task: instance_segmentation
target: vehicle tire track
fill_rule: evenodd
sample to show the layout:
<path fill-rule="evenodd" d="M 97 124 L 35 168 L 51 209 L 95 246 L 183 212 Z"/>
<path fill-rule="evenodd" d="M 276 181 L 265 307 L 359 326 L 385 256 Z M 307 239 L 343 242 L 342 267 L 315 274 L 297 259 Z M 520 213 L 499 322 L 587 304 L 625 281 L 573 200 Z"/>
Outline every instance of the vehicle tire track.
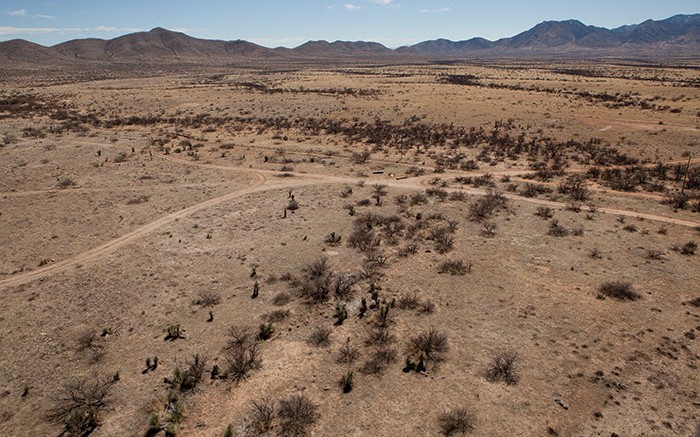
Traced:
<path fill-rule="evenodd" d="M 249 169 L 248 174 L 255 176 L 254 181 L 247 187 L 199 203 L 162 217 L 99 246 L 69 258 L 27 273 L 19 274 L 0 281 L 0 288 L 15 286 L 53 274 L 79 264 L 88 262 L 117 249 L 134 240 L 155 230 L 168 223 L 201 210 L 257 191 L 261 191 L 265 189 L 264 185 L 268 178 Z"/>

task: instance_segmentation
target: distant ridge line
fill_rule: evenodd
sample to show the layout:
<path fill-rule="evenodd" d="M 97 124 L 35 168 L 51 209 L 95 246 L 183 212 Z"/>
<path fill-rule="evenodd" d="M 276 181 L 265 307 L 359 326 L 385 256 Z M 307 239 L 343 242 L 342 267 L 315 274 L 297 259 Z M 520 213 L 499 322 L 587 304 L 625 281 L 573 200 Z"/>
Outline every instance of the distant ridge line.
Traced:
<path fill-rule="evenodd" d="M 479 37 L 458 41 L 435 39 L 393 49 L 376 42 L 362 41 L 308 41 L 294 48 L 270 48 L 240 39 L 229 41 L 202 39 L 158 27 L 146 32 L 131 33 L 108 40 L 96 38 L 77 39 L 47 47 L 20 39 L 0 42 L 0 60 L 5 64 L 64 65 L 119 63 L 212 64 L 226 64 L 242 59 L 314 60 L 353 59 L 363 60 L 396 59 L 468 60 L 473 59 L 528 59 L 532 58 L 591 59 L 612 57 L 654 59 L 700 59 L 700 14 L 674 16 L 663 20 L 647 20 L 639 24 L 627 25 L 612 29 L 587 25 L 577 20 L 544 21 L 517 35 L 492 41 Z"/>

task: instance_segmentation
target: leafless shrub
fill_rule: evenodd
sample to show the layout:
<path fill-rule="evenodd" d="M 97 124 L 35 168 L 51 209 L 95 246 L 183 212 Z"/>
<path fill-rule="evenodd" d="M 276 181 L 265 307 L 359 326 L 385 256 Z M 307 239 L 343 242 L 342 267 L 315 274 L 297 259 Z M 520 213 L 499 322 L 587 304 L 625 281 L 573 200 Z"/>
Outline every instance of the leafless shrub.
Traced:
<path fill-rule="evenodd" d="M 174 388 L 182 392 L 189 392 L 194 391 L 201 380 L 207 363 L 207 357 L 195 354 L 191 360 L 187 362 L 185 368 L 182 368 L 177 364 L 174 370 L 172 379 L 169 380 L 170 385 Z"/>
<path fill-rule="evenodd" d="M 676 251 L 684 255 L 694 255 L 697 249 L 697 243 L 694 241 L 689 241 L 685 243 L 681 245 L 682 244 L 677 244 L 672 246 L 672 250 Z"/>
<path fill-rule="evenodd" d="M 293 211 L 298 210 L 300 205 L 298 201 L 294 199 L 289 199 L 286 209 Z"/>
<path fill-rule="evenodd" d="M 444 354 L 449 350 L 447 334 L 432 327 L 430 330 L 422 332 L 410 339 L 408 349 L 410 353 L 422 354 L 427 359 L 434 361 L 440 361 L 444 358 Z"/>
<path fill-rule="evenodd" d="M 560 237 L 564 237 L 568 235 L 570 231 L 559 224 L 558 220 L 552 220 L 549 227 L 548 231 L 548 235 L 553 236 Z"/>
<path fill-rule="evenodd" d="M 594 259 L 598 259 L 602 258 L 602 255 L 600 250 L 596 247 L 593 247 L 589 252 L 589 256 Z"/>
<path fill-rule="evenodd" d="M 446 260 L 440 264 L 438 269 L 438 273 L 448 273 L 451 275 L 464 275 L 471 272 L 472 264 L 470 261 L 465 262 L 461 260 Z"/>
<path fill-rule="evenodd" d="M 73 436 L 86 436 L 93 432 L 101 423 L 101 413 L 108 404 L 110 393 L 115 382 L 114 378 L 95 375 L 92 379 L 75 380 L 65 385 L 61 393 L 56 399 L 53 407 L 49 413 L 49 419 L 56 423 L 64 423 L 64 435 Z"/>
<path fill-rule="evenodd" d="M 262 318 L 268 322 L 273 323 L 277 323 L 286 320 L 290 315 L 290 310 L 276 310 L 269 313 L 263 315 Z"/>
<path fill-rule="evenodd" d="M 318 347 L 328 347 L 330 344 L 330 338 L 331 330 L 323 326 L 315 326 L 309 336 L 308 341 L 311 345 Z"/>
<path fill-rule="evenodd" d="M 287 304 L 287 303 L 291 302 L 292 298 L 293 297 L 289 294 L 285 292 L 279 292 L 279 293 L 275 295 L 272 299 L 272 304 L 276 306 L 282 306 Z"/>
<path fill-rule="evenodd" d="M 502 353 L 496 356 L 486 371 L 486 377 L 489 382 L 498 382 L 502 381 L 509 385 L 515 385 L 519 380 L 519 376 L 515 365 L 517 360 L 517 356 L 515 353 L 508 352 Z"/>
<path fill-rule="evenodd" d="M 324 240 L 325 243 L 331 246 L 337 246 L 340 242 L 342 237 L 334 232 L 331 232 Z"/>
<path fill-rule="evenodd" d="M 506 199 L 501 193 L 493 189 L 489 189 L 484 197 L 479 198 L 470 205 L 469 210 L 469 220 L 476 222 L 482 222 L 491 216 L 497 208 L 505 205 Z"/>
<path fill-rule="evenodd" d="M 402 205 L 406 204 L 408 200 L 408 196 L 404 194 L 399 194 L 401 195 L 396 195 L 394 198 L 394 203 L 397 205 Z"/>
<path fill-rule="evenodd" d="M 65 177 L 63 178 L 58 180 L 57 185 L 60 188 L 68 188 L 77 185 L 77 184 L 73 178 L 69 177 Z"/>
<path fill-rule="evenodd" d="M 295 395 L 279 400 L 279 406 L 276 414 L 280 427 L 280 434 L 283 436 L 303 436 L 307 434 L 308 430 L 318 419 L 318 406 L 303 394 Z"/>
<path fill-rule="evenodd" d="M 435 309 L 435 304 L 430 300 L 426 300 L 422 302 L 421 303 L 419 309 L 420 313 L 433 313 Z"/>
<path fill-rule="evenodd" d="M 259 347 L 254 334 L 251 329 L 232 326 L 228 331 L 229 339 L 224 349 L 224 358 L 226 362 L 226 377 L 234 381 L 239 381 L 245 379 L 251 371 L 259 367 L 261 363 Z"/>
<path fill-rule="evenodd" d="M 441 414 L 438 418 L 438 424 L 442 434 L 447 437 L 457 434 L 465 434 L 471 432 L 474 428 L 474 418 L 465 408 L 459 407 L 461 408 L 455 408 Z"/>
<path fill-rule="evenodd" d="M 590 192 L 586 186 L 586 180 L 584 176 L 580 175 L 570 175 L 565 181 L 560 184 L 559 189 L 560 193 L 569 195 L 573 201 L 582 202 L 586 200 L 590 197 Z"/>
<path fill-rule="evenodd" d="M 660 260 L 664 259 L 662 251 L 652 249 L 648 249 L 646 253 L 646 259 L 651 260 Z"/>
<path fill-rule="evenodd" d="M 417 253 L 418 247 L 416 243 L 412 242 L 406 244 L 406 245 L 399 249 L 398 254 L 401 257 L 406 257 L 410 255 L 413 255 Z"/>
<path fill-rule="evenodd" d="M 534 214 L 544 219 L 549 219 L 553 217 L 554 212 L 552 208 L 543 206 L 539 206 Z"/>
<path fill-rule="evenodd" d="M 352 163 L 358 164 L 362 164 L 366 163 L 369 158 L 371 157 L 371 152 L 367 150 L 366 150 L 362 152 L 355 152 L 351 155 L 351 159 Z"/>
<path fill-rule="evenodd" d="M 497 225 L 495 223 L 488 221 L 482 221 L 482 230 L 481 234 L 485 237 L 490 238 L 494 237 L 496 234 Z"/>
<path fill-rule="evenodd" d="M 408 309 L 412 310 L 417 308 L 420 304 L 420 300 L 416 294 L 412 292 L 412 294 L 403 295 L 398 299 L 397 304 L 398 308 L 403 309 Z"/>
<path fill-rule="evenodd" d="M 410 204 L 411 206 L 420 205 L 427 203 L 427 198 L 424 194 L 420 193 L 416 193 L 410 196 Z"/>
<path fill-rule="evenodd" d="M 220 294 L 210 290 L 203 290 L 198 292 L 198 297 L 194 304 L 204 307 L 212 307 L 217 305 L 221 302 L 221 298 Z"/>
<path fill-rule="evenodd" d="M 431 187 L 426 190 L 426 195 L 429 197 L 433 197 L 437 198 L 438 201 L 443 202 L 448 198 L 449 194 L 447 191 L 441 188 Z"/>
<path fill-rule="evenodd" d="M 351 344 L 350 339 L 351 338 L 347 338 L 345 344 L 340 348 L 338 356 L 336 362 L 343 364 L 351 364 L 355 362 L 359 357 L 360 353 L 358 348 Z"/>
<path fill-rule="evenodd" d="M 609 281 L 600 285 L 598 289 L 599 293 L 599 297 L 610 297 L 619 300 L 627 300 L 634 301 L 640 299 L 641 295 L 634 291 L 631 283 L 622 281 Z"/>
<path fill-rule="evenodd" d="M 454 191 L 449 194 L 449 200 L 452 201 L 460 201 L 458 202 L 466 201 L 467 197 L 466 193 L 462 191 Z"/>
<path fill-rule="evenodd" d="M 380 374 L 385 370 L 387 366 L 397 361 L 397 352 L 393 347 L 386 345 L 381 345 L 375 349 L 370 357 L 362 366 L 361 371 L 368 374 Z"/>
<path fill-rule="evenodd" d="M 433 230 L 431 234 L 431 238 L 435 244 L 435 248 L 437 252 L 443 254 L 448 252 L 452 250 L 454 246 L 454 238 L 452 234 L 448 228 L 438 228 Z"/>
<path fill-rule="evenodd" d="M 347 300 L 351 296 L 352 292 L 352 287 L 357 283 L 359 279 L 357 275 L 352 273 L 344 272 L 334 273 L 333 286 L 334 294 L 337 299 L 343 300 Z"/>
<path fill-rule="evenodd" d="M 128 158 L 128 157 L 127 153 L 123 152 L 124 151 L 117 153 L 117 154 L 113 159 L 114 162 L 117 163 L 125 162 Z"/>
<path fill-rule="evenodd" d="M 256 432 L 260 434 L 263 434 L 272 429 L 274 414 L 274 401 L 268 398 L 263 397 L 263 398 L 251 401 L 251 410 L 250 415 L 251 425 Z"/>

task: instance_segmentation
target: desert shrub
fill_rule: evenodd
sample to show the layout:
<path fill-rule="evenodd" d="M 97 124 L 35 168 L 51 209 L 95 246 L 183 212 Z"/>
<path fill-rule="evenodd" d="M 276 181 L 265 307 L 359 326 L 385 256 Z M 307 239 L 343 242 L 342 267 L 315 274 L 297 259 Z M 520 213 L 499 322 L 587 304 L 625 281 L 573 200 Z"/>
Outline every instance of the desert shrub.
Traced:
<path fill-rule="evenodd" d="M 435 305 L 431 300 L 421 301 L 419 308 L 420 313 L 433 313 L 435 309 Z"/>
<path fill-rule="evenodd" d="M 333 290 L 334 294 L 337 299 L 346 300 L 351 296 L 352 292 L 352 287 L 357 283 L 359 279 L 357 275 L 351 273 L 343 272 L 333 274 Z"/>
<path fill-rule="evenodd" d="M 426 190 L 426 195 L 429 197 L 433 197 L 437 198 L 438 201 L 444 202 L 448 198 L 449 194 L 447 191 L 441 188 L 431 187 Z"/>
<path fill-rule="evenodd" d="M 293 297 L 289 294 L 285 292 L 279 292 L 279 293 L 275 295 L 272 299 L 272 304 L 276 306 L 282 306 L 287 304 L 287 303 L 291 302 L 292 298 Z"/>
<path fill-rule="evenodd" d="M 298 210 L 300 205 L 299 204 L 295 199 L 290 199 L 287 204 L 286 209 L 293 211 Z"/>
<path fill-rule="evenodd" d="M 525 197 L 529 197 L 530 198 L 538 196 L 539 194 L 548 193 L 552 191 L 550 188 L 544 185 L 531 183 L 527 182 L 522 188 L 520 194 Z"/>
<path fill-rule="evenodd" d="M 544 219 L 549 219 L 553 217 L 554 212 L 552 208 L 543 206 L 539 206 L 534 214 Z"/>
<path fill-rule="evenodd" d="M 417 308 L 420 304 L 420 300 L 417 295 L 415 293 L 411 294 L 403 295 L 398 299 L 397 304 L 398 308 L 403 309 L 410 309 L 412 310 Z"/>
<path fill-rule="evenodd" d="M 93 432 L 101 423 L 101 413 L 108 404 L 110 393 L 115 382 L 114 378 L 102 377 L 96 375 L 91 379 L 75 380 L 65 385 L 61 393 L 55 400 L 53 408 L 49 411 L 49 419 L 54 422 L 64 424 L 64 429 L 62 435 L 73 436 L 86 436 Z"/>
<path fill-rule="evenodd" d="M 474 201 L 470 206 L 468 215 L 470 220 L 476 222 L 480 222 L 486 220 L 494 213 L 497 208 L 505 205 L 506 199 L 502 194 L 495 190 L 489 189 L 486 195 Z"/>
<path fill-rule="evenodd" d="M 274 414 L 274 401 L 263 397 L 263 398 L 251 401 L 251 406 L 250 417 L 251 425 L 256 432 L 263 434 L 272 429 Z"/>
<path fill-rule="evenodd" d="M 451 275 L 464 275 L 471 272 L 472 265 L 470 261 L 466 262 L 459 260 L 446 260 L 439 265 L 438 272 L 441 273 L 448 273 Z"/>
<path fill-rule="evenodd" d="M 567 236 L 569 232 L 568 229 L 565 228 L 559 224 L 558 220 L 552 220 L 549 227 L 548 231 L 548 235 L 552 236 L 561 237 Z"/>
<path fill-rule="evenodd" d="M 348 370 L 345 374 L 342 375 L 340 379 L 339 384 L 341 386 L 343 393 L 349 393 L 352 389 L 354 385 L 354 373 L 352 370 Z"/>
<path fill-rule="evenodd" d="M 342 237 L 334 232 L 331 232 L 324 240 L 325 243 L 330 245 L 333 246 L 337 246 L 340 242 Z"/>
<path fill-rule="evenodd" d="M 449 198 L 447 198 L 451 201 L 457 201 L 461 202 L 462 201 L 466 201 L 467 197 L 466 193 L 465 193 L 461 191 L 454 191 L 449 194 Z"/>
<path fill-rule="evenodd" d="M 399 194 L 394 197 L 394 203 L 397 205 L 402 205 L 406 204 L 408 200 L 408 196 L 404 194 Z"/>
<path fill-rule="evenodd" d="M 380 245 L 381 241 L 379 237 L 374 232 L 371 226 L 362 225 L 356 224 L 353 231 L 348 238 L 348 246 L 359 250 L 362 252 L 367 252 L 374 249 Z"/>
<path fill-rule="evenodd" d="M 315 260 L 303 269 L 304 276 L 300 284 L 300 292 L 302 296 L 316 302 L 325 301 L 331 291 L 332 283 L 332 272 L 327 258 L 323 257 Z"/>
<path fill-rule="evenodd" d="M 409 353 L 421 354 L 426 358 L 433 361 L 440 361 L 444 358 L 444 354 L 449 350 L 447 334 L 434 328 L 432 328 L 427 331 L 422 332 L 410 339 L 408 349 Z"/>
<path fill-rule="evenodd" d="M 397 350 L 388 345 L 380 345 L 379 347 L 375 348 L 372 354 L 362 366 L 361 371 L 368 374 L 380 374 L 391 364 L 397 361 Z"/>
<path fill-rule="evenodd" d="M 265 314 L 261 317 L 268 322 L 273 323 L 277 323 L 286 320 L 291 314 L 289 310 L 276 310 Z"/>
<path fill-rule="evenodd" d="M 311 345 L 319 347 L 328 347 L 330 344 L 330 338 L 331 330 L 323 326 L 318 326 L 314 327 L 311 333 L 308 338 L 308 341 Z"/>
<path fill-rule="evenodd" d="M 78 347 L 78 351 L 85 351 L 90 349 L 99 345 L 100 341 L 100 338 L 95 330 L 91 329 L 87 329 L 79 334 L 77 341 Z"/>
<path fill-rule="evenodd" d="M 371 157 L 371 152 L 368 150 L 364 150 L 366 151 L 352 153 L 351 158 L 351 162 L 357 164 L 362 164 L 366 163 L 369 158 Z"/>
<path fill-rule="evenodd" d="M 658 250 L 651 249 L 646 251 L 646 259 L 651 260 L 662 260 L 663 258 L 663 252 L 662 252 Z"/>
<path fill-rule="evenodd" d="M 279 400 L 279 406 L 276 415 L 280 428 L 280 434 L 283 436 L 303 436 L 307 434 L 308 430 L 318 419 L 318 406 L 302 393 L 285 398 Z"/>
<path fill-rule="evenodd" d="M 634 224 L 629 224 L 625 226 L 624 225 L 623 230 L 624 230 L 631 233 L 637 232 L 638 229 L 637 228 Z"/>
<path fill-rule="evenodd" d="M 602 253 L 596 246 L 589 251 L 589 256 L 594 259 L 598 259 L 602 258 Z"/>
<path fill-rule="evenodd" d="M 173 377 L 168 381 L 173 388 L 183 392 L 189 392 L 194 391 L 201 380 L 208 360 L 205 356 L 200 356 L 199 354 L 195 354 L 192 359 L 187 362 L 184 368 L 182 368 L 177 364 L 174 370 Z"/>
<path fill-rule="evenodd" d="M 578 202 L 582 202 L 586 200 L 590 197 L 590 192 L 586 186 L 586 180 L 584 176 L 580 175 L 572 175 L 559 185 L 559 192 L 563 194 L 567 194 L 571 199 Z"/>
<path fill-rule="evenodd" d="M 451 436 L 455 434 L 466 434 L 474 429 L 474 420 L 472 415 L 464 408 L 455 408 L 441 414 L 438 418 L 438 423 L 441 433 L 445 436 Z"/>
<path fill-rule="evenodd" d="M 376 206 L 380 206 L 381 204 L 382 199 L 387 193 L 386 189 L 386 185 L 380 184 L 375 184 L 374 186 L 373 184 L 373 189 L 371 197 L 376 200 Z"/>
<path fill-rule="evenodd" d="M 416 243 L 412 242 L 408 243 L 399 249 L 398 254 L 401 257 L 406 257 L 410 255 L 413 255 L 417 253 L 418 247 Z"/>
<path fill-rule="evenodd" d="M 178 339 L 185 339 L 184 331 L 178 323 L 173 325 L 169 325 L 166 329 L 166 335 L 164 339 L 166 341 L 174 341 Z"/>
<path fill-rule="evenodd" d="M 117 153 L 117 154 L 113 159 L 114 162 L 117 163 L 125 162 L 128 158 L 128 157 L 127 153 L 123 152 L 124 151 Z"/>
<path fill-rule="evenodd" d="M 514 353 L 507 352 L 497 355 L 487 369 L 486 373 L 486 377 L 489 382 L 504 382 L 508 385 L 515 385 L 519 380 L 519 376 L 516 367 L 517 355 Z"/>
<path fill-rule="evenodd" d="M 261 360 L 259 346 L 252 332 L 249 328 L 244 328 L 233 326 L 228 330 L 229 339 L 224 349 L 224 359 L 226 363 L 226 368 L 225 377 L 233 381 L 240 381 L 246 378 L 252 370 L 256 369 L 261 365 Z"/>
<path fill-rule="evenodd" d="M 69 177 L 65 177 L 58 180 L 57 185 L 60 188 L 66 188 L 77 185 L 77 184 L 73 178 Z"/>
<path fill-rule="evenodd" d="M 431 233 L 431 238 L 435 245 L 435 250 L 439 253 L 443 254 L 448 252 L 452 250 L 454 246 L 454 237 L 450 229 L 445 227 L 434 229 Z"/>
<path fill-rule="evenodd" d="M 496 234 L 497 225 L 495 223 L 488 221 L 482 221 L 482 230 L 481 234 L 485 237 L 490 238 L 494 237 Z"/>
<path fill-rule="evenodd" d="M 602 284 L 598 287 L 599 296 L 605 297 L 609 297 L 620 300 L 628 300 L 632 301 L 640 299 L 641 295 L 634 291 L 631 283 L 622 281 L 609 281 Z"/>
<path fill-rule="evenodd" d="M 198 297 L 194 304 L 204 307 L 212 307 L 217 305 L 221 302 L 221 298 L 220 294 L 210 290 L 205 290 L 197 292 Z"/>
<path fill-rule="evenodd" d="M 351 338 L 347 338 L 345 344 L 339 349 L 339 353 L 336 362 L 343 364 L 350 364 L 355 362 L 359 357 L 360 353 L 358 348 L 351 344 L 350 339 Z"/>
<path fill-rule="evenodd" d="M 681 245 L 680 244 L 672 246 L 672 250 L 676 251 L 684 255 L 694 255 L 697 249 L 697 243 L 694 241 L 689 241 Z"/>
<path fill-rule="evenodd" d="M 424 194 L 420 193 L 416 193 L 410 196 L 410 204 L 411 206 L 420 205 L 427 203 L 427 198 Z"/>
<path fill-rule="evenodd" d="M 260 324 L 257 339 L 263 341 L 267 340 L 271 338 L 274 332 L 274 327 L 272 323 L 273 322 L 268 321 L 268 322 Z"/>

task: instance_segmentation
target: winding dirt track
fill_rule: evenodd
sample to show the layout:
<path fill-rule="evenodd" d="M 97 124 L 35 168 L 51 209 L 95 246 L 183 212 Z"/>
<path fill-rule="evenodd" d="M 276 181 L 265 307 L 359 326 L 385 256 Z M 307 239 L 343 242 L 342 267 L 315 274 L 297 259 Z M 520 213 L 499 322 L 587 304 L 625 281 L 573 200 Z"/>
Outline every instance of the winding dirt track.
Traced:
<path fill-rule="evenodd" d="M 29 272 L 18 274 L 0 281 L 0 289 L 16 286 L 35 280 L 41 279 L 50 275 L 99 258 L 177 219 L 185 217 L 195 212 L 250 194 L 276 189 L 291 188 L 311 185 L 345 183 L 351 184 L 367 180 L 363 178 L 299 173 L 292 173 L 295 178 L 280 178 L 272 181 L 270 177 L 280 172 L 274 171 L 253 169 L 242 167 L 221 165 L 181 159 L 168 155 L 160 155 L 163 159 L 183 165 L 200 166 L 244 173 L 252 176 L 252 181 L 249 185 L 218 197 L 213 198 L 161 217 L 147 224 L 99 246 L 62 261 Z M 647 220 L 689 227 L 699 227 L 700 223 L 691 221 L 611 208 L 598 208 L 596 212 L 614 215 L 641 218 Z M 432 175 L 400 180 L 388 179 L 379 180 L 376 182 L 392 187 L 413 190 L 421 190 L 425 188 L 426 181 L 433 177 Z M 527 197 L 506 193 L 503 195 L 509 199 L 557 208 L 567 208 L 566 203 Z M 486 190 L 471 188 L 445 188 L 448 192 L 458 191 L 477 196 L 486 195 Z"/>

